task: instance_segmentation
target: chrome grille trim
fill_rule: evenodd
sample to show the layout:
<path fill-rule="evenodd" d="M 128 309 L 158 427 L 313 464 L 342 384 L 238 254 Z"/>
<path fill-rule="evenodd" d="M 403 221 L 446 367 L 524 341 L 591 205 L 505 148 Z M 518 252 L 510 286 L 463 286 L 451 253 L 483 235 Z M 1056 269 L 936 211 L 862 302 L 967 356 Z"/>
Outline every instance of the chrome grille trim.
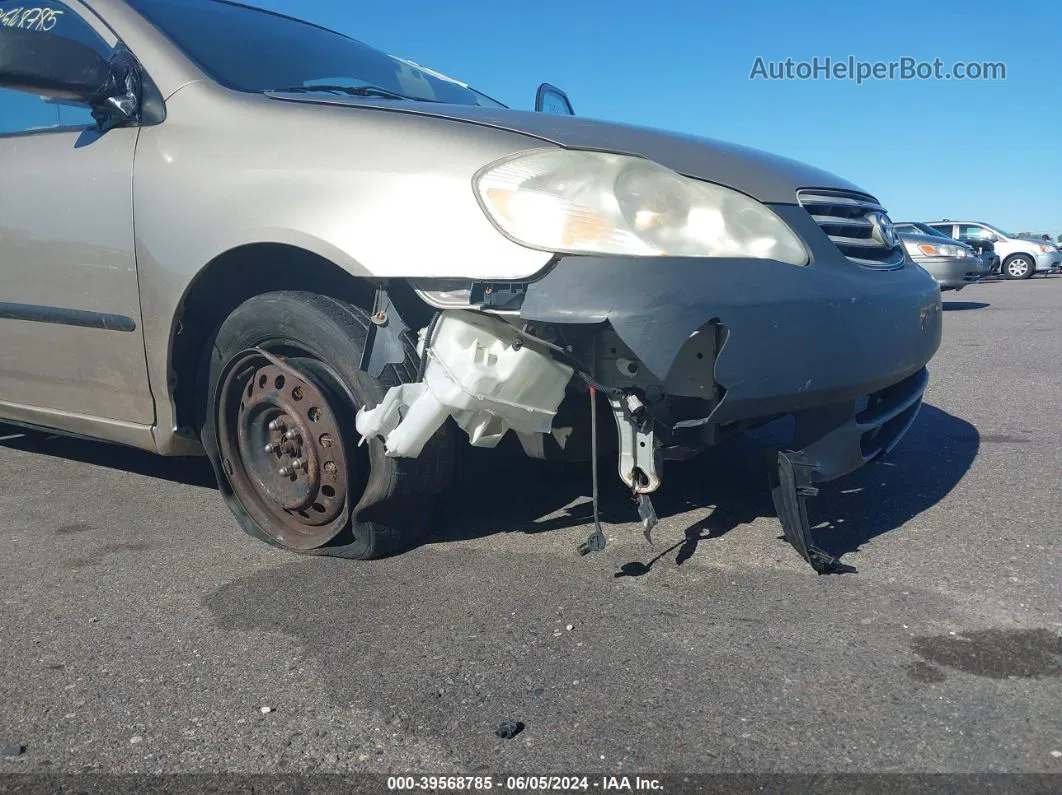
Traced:
<path fill-rule="evenodd" d="M 835 192 L 817 192 L 800 190 L 798 194 L 802 205 L 839 205 L 863 208 L 870 212 L 874 210 L 884 212 L 884 208 L 875 200 L 868 196 L 864 196 L 839 191 Z"/>
<path fill-rule="evenodd" d="M 906 258 L 902 244 L 891 246 L 882 239 L 879 228 L 872 218 L 877 213 L 885 214 L 885 209 L 873 197 L 848 191 L 820 189 L 797 190 L 797 200 L 846 258 L 862 267 L 881 270 L 892 270 L 904 267 Z"/>
<path fill-rule="evenodd" d="M 831 234 L 830 238 L 836 245 L 845 247 L 860 248 L 880 249 L 885 247 L 882 241 L 872 238 L 857 238 Z"/>
<path fill-rule="evenodd" d="M 903 261 L 902 256 L 897 265 L 890 266 L 885 265 L 879 260 L 869 259 L 846 255 L 846 259 L 867 268 L 889 270 L 896 269 L 903 266 Z"/>
<path fill-rule="evenodd" d="M 812 218 L 820 225 L 827 225 L 849 227 L 855 227 L 872 228 L 872 223 L 865 218 L 844 219 L 825 215 L 812 215 Z"/>

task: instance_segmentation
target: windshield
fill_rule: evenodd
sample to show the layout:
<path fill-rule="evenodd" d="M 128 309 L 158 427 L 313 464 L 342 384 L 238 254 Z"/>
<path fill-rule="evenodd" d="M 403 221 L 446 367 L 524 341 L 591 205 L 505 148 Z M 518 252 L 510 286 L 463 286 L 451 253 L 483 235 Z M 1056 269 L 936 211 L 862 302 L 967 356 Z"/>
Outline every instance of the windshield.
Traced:
<path fill-rule="evenodd" d="M 1017 238 L 1018 236 L 1002 230 L 998 228 L 988 224 L 982 224 L 986 227 L 994 232 L 998 235 L 1002 237 L 1009 238 Z"/>
<path fill-rule="evenodd" d="M 277 14 L 217 0 L 131 0 L 132 4 L 214 80 L 231 89 L 249 92 L 301 89 L 323 86 L 332 91 L 352 89 L 351 93 L 467 105 L 505 106 L 464 84 L 405 59 L 393 57 L 346 36 Z M 369 93 L 366 88 L 379 89 Z"/>
<path fill-rule="evenodd" d="M 913 225 L 919 230 L 928 235 L 947 239 L 951 240 L 950 236 L 926 224 L 918 223 Z"/>

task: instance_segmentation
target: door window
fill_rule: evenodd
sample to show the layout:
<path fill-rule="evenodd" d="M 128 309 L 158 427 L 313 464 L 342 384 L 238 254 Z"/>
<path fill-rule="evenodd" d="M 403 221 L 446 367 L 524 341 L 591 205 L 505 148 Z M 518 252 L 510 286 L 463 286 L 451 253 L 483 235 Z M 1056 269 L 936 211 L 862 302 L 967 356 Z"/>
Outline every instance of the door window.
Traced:
<path fill-rule="evenodd" d="M 974 240 L 978 241 L 987 240 L 992 240 L 996 237 L 990 230 L 979 225 L 970 224 L 959 225 L 959 239 L 965 241 Z"/>
<path fill-rule="evenodd" d="M 79 104 L 61 102 L 21 91 L 0 87 L 0 135 L 20 134 L 59 129 L 82 128 L 95 125 L 89 108 Z M 92 47 L 106 59 L 110 57 L 112 49 L 77 13 L 62 3 L 51 0 L 0 0 L 0 25 L 19 28 L 74 40 Z"/>

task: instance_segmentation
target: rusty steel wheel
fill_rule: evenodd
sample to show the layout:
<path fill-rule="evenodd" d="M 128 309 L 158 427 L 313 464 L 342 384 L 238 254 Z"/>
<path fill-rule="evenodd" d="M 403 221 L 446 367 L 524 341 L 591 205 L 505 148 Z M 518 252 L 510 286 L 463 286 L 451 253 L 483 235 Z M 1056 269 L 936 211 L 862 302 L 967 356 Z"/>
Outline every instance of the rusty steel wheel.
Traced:
<path fill-rule="evenodd" d="M 366 310 L 331 297 L 296 291 L 281 291 L 254 296 L 236 308 L 220 326 L 209 352 L 209 364 L 204 375 L 204 416 L 200 437 L 218 478 L 219 491 L 242 529 L 252 537 L 291 551 L 356 559 L 378 558 L 410 548 L 424 533 L 432 520 L 434 496 L 448 486 L 452 476 L 453 438 L 445 425 L 414 460 L 388 457 L 381 439 L 358 440 L 354 421 L 358 407 L 378 405 L 390 387 L 415 380 L 419 358 L 411 341 L 404 339 L 405 361 L 387 365 L 378 376 L 371 376 L 359 367 L 373 321 Z"/>
<path fill-rule="evenodd" d="M 297 550 L 314 549 L 330 541 L 349 520 L 349 467 L 346 438 L 329 397 L 304 365 L 303 369 L 259 349 L 248 351 L 233 363 L 219 393 L 218 440 L 222 462 L 232 488 L 263 530 L 280 545 Z"/>

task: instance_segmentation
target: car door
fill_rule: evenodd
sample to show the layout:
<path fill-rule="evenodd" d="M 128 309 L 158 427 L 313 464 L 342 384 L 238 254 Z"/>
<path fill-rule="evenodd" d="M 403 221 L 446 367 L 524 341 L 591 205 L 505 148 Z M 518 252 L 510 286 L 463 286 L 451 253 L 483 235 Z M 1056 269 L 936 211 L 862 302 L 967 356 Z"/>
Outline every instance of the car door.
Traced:
<path fill-rule="evenodd" d="M 31 94 L 0 87 L 0 415 L 51 426 L 82 428 L 87 417 L 150 425 L 155 417 L 147 376 L 133 241 L 132 170 L 138 128 L 121 126 L 100 135 L 87 107 L 59 103 Z M 75 0 L 0 0 L 0 24 L 46 33 L 90 45 L 107 59 L 118 42 L 108 29 Z"/>
<path fill-rule="evenodd" d="M 991 230 L 982 224 L 957 224 L 955 238 L 972 246 L 979 252 L 992 248 L 994 242 L 998 239 L 996 234 Z"/>

